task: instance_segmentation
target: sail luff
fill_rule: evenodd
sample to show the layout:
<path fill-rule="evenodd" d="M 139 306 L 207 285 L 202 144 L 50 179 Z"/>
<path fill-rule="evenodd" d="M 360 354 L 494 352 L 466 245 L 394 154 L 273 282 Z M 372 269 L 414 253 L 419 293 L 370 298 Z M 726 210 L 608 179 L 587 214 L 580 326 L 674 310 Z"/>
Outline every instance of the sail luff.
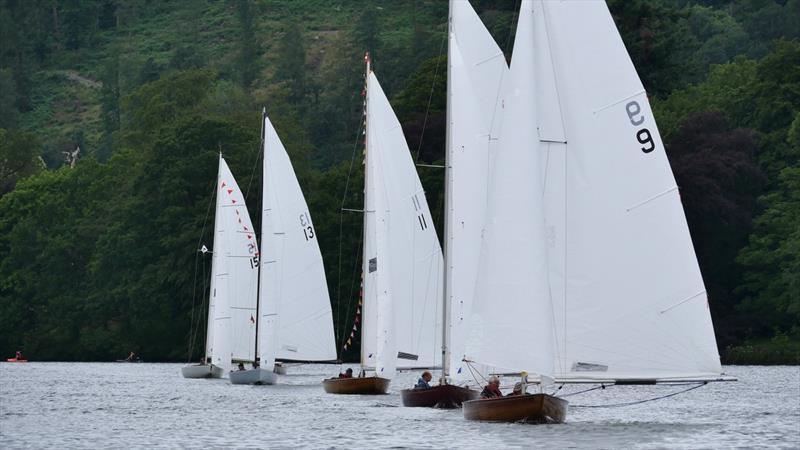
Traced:
<path fill-rule="evenodd" d="M 220 152 L 218 160 L 218 171 L 214 190 L 215 202 L 214 229 L 214 241 L 212 244 L 212 255 L 211 276 L 209 286 L 209 305 L 206 326 L 207 330 L 206 337 L 205 357 L 204 363 L 213 358 L 213 342 L 214 316 L 216 277 L 215 275 L 218 262 L 216 249 L 217 239 L 216 233 L 219 228 L 220 211 L 219 196 L 218 192 L 221 181 L 222 155 Z"/>
<path fill-rule="evenodd" d="M 452 198 L 452 169 L 448 166 L 452 158 L 451 154 L 453 149 L 452 138 L 452 118 L 451 105 L 452 87 L 453 17 L 452 13 L 454 0 L 448 0 L 448 68 L 447 72 L 446 111 L 447 124 L 446 129 L 446 147 L 444 168 L 445 172 L 444 195 L 444 219 L 443 230 L 444 234 L 443 245 L 443 293 L 442 300 L 443 304 L 442 325 L 442 372 L 441 383 L 446 383 L 450 374 L 450 359 L 449 348 L 451 324 L 450 320 L 451 314 L 451 305 L 449 300 L 451 275 L 450 271 L 452 244 Z"/>
<path fill-rule="evenodd" d="M 283 248 L 283 241 L 280 236 L 284 231 L 284 227 L 282 213 L 276 193 L 272 186 L 274 178 L 269 172 L 271 165 L 270 161 L 275 139 L 269 129 L 269 119 L 264 115 L 262 124 L 264 131 L 262 169 L 261 251 L 261 258 L 259 284 L 259 333 L 258 337 L 259 345 L 259 354 L 261 367 L 268 370 L 274 366 L 278 346 L 279 312 L 279 300 L 281 296 L 281 274 L 282 268 L 279 262 L 282 258 Z"/>

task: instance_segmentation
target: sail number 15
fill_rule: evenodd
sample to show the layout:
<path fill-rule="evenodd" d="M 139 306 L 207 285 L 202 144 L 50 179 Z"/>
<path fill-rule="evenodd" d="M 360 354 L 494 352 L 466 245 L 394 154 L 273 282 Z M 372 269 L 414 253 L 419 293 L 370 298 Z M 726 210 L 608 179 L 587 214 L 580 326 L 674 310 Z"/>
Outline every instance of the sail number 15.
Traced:
<path fill-rule="evenodd" d="M 637 101 L 632 101 L 626 104 L 626 110 L 631 123 L 633 125 L 637 127 L 645 122 L 645 118 L 641 113 L 641 107 Z M 636 137 L 638 142 L 644 146 L 640 149 L 645 153 L 650 153 L 656 148 L 650 131 L 646 128 L 642 128 L 636 131 Z"/>

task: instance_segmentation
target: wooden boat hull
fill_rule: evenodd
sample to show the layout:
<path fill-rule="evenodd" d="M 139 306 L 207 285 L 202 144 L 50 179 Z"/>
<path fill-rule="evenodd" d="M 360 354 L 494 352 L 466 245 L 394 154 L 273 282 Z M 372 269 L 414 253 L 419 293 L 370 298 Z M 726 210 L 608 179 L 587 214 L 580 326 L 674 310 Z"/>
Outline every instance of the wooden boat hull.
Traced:
<path fill-rule="evenodd" d="M 260 385 L 272 385 L 276 383 L 278 378 L 277 375 L 273 371 L 260 368 L 245 370 L 242 371 L 236 370 L 229 372 L 229 379 L 232 384 L 243 385 L 241 384 Z"/>
<path fill-rule="evenodd" d="M 463 412 L 465 419 L 470 420 L 512 422 L 543 423 L 561 423 L 565 422 L 568 402 L 560 398 L 545 394 L 534 394 L 530 395 L 512 396 L 472 400 L 463 403 Z"/>
<path fill-rule="evenodd" d="M 223 374 L 223 369 L 212 364 L 196 364 L 182 367 L 181 373 L 184 378 L 196 379 L 203 378 L 221 378 Z"/>
<path fill-rule="evenodd" d="M 20 363 L 24 363 L 28 362 L 27 360 L 23 359 L 12 358 L 8 358 L 7 357 L 6 362 Z"/>
<path fill-rule="evenodd" d="M 364 377 L 362 378 L 334 378 L 323 380 L 323 386 L 326 393 L 337 394 L 383 395 L 387 393 L 390 382 L 389 379 L 378 377 Z"/>
<path fill-rule="evenodd" d="M 459 408 L 465 401 L 477 399 L 479 394 L 477 391 L 454 385 L 447 384 L 443 385 L 434 386 L 428 389 L 408 389 L 400 391 L 403 405 L 407 407 L 433 407 L 445 409 Z"/>

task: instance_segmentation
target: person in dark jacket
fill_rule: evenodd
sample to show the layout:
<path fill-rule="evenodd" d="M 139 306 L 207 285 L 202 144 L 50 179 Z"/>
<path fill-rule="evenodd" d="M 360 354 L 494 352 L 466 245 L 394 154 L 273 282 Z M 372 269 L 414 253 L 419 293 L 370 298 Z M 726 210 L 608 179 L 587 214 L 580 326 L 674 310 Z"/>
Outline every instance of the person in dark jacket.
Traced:
<path fill-rule="evenodd" d="M 487 398 L 502 397 L 503 395 L 499 388 L 500 382 L 498 377 L 492 377 L 481 393 L 481 398 Z"/>
<path fill-rule="evenodd" d="M 430 372 L 426 371 L 425 372 L 424 371 L 414 387 L 414 389 L 430 389 L 430 386 L 431 387 L 429 383 L 432 379 L 432 375 Z"/>

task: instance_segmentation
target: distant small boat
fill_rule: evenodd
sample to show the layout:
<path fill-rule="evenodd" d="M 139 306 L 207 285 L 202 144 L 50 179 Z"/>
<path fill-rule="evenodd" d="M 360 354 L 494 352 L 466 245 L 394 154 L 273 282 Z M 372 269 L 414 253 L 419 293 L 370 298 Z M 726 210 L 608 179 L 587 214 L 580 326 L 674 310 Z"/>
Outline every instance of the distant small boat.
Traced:
<path fill-rule="evenodd" d="M 369 377 L 347 378 L 334 378 L 323 380 L 323 386 L 326 393 L 337 394 L 382 395 L 387 393 L 389 385 L 391 381 L 390 379 L 374 376 Z"/>
<path fill-rule="evenodd" d="M 471 400 L 463 403 L 463 413 L 465 418 L 469 420 L 515 422 L 520 422 L 541 424 L 552 423 L 563 423 L 566 417 L 568 401 L 560 398 L 545 394 L 528 394 L 521 395 Z"/>
<path fill-rule="evenodd" d="M 140 363 L 144 362 L 139 358 L 135 358 L 137 359 L 130 360 L 126 359 L 121 360 L 117 360 L 114 362 L 121 363 Z"/>
<path fill-rule="evenodd" d="M 23 359 L 11 358 L 7 358 L 6 361 L 6 362 L 19 363 L 25 363 L 29 361 L 25 359 Z"/>

